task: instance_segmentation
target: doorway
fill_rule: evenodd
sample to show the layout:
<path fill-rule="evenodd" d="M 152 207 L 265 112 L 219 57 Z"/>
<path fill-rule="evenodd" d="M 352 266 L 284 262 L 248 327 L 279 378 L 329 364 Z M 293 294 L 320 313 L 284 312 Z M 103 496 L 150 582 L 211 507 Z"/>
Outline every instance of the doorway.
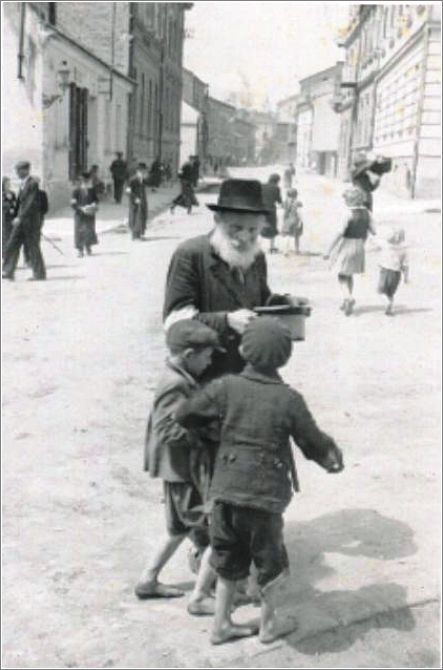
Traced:
<path fill-rule="evenodd" d="M 74 83 L 70 83 L 70 90 L 69 129 L 69 177 L 72 182 L 79 176 L 79 174 L 87 169 L 88 151 L 88 89 L 79 87 Z"/>

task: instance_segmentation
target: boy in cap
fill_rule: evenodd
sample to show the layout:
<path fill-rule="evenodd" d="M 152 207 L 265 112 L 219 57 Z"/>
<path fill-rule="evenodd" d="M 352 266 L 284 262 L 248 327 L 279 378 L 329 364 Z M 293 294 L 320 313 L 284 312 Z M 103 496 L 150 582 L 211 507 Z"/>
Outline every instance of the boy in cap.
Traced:
<path fill-rule="evenodd" d="M 220 348 L 217 333 L 209 327 L 195 320 L 188 319 L 177 322 L 168 331 L 166 341 L 169 352 L 164 373 L 155 393 L 152 410 L 149 418 L 146 437 L 144 469 L 150 472 L 150 477 L 163 479 L 167 530 L 166 536 L 162 539 L 158 550 L 134 591 L 140 599 L 181 597 L 185 594 L 179 589 L 159 583 L 158 575 L 186 537 L 194 541 L 203 553 L 209 545 L 209 536 L 203 502 L 192 476 L 191 467 L 191 453 L 195 442 L 184 428 L 175 421 L 174 414 L 179 405 L 199 388 L 198 379 L 210 363 L 213 351 Z M 188 606 L 190 614 L 211 614 L 214 610 L 214 602 L 207 599 L 214 580 L 214 574 L 209 564 L 209 550 L 206 559 L 202 562 L 196 585 Z"/>
<path fill-rule="evenodd" d="M 182 404 L 176 414 L 176 420 L 186 428 L 197 427 L 221 416 L 221 438 L 216 460 L 210 495 L 213 505 L 210 526 L 212 552 L 211 563 L 217 574 L 215 617 L 211 643 L 220 644 L 232 638 L 249 636 L 259 632 L 254 625 L 239 626 L 231 621 L 231 613 L 236 582 L 247 577 L 251 562 L 255 564 L 261 595 L 260 641 L 269 642 L 288 631 L 279 626 L 275 610 L 288 573 L 288 559 L 283 538 L 283 513 L 292 496 L 291 481 L 298 491 L 296 472 L 290 442 L 291 436 L 307 458 L 314 460 L 329 472 L 338 472 L 343 469 L 342 455 L 332 439 L 318 428 L 302 396 L 283 382 L 277 371 L 288 361 L 292 349 L 291 332 L 276 318 L 260 317 L 250 323 L 244 333 L 240 350 L 248 365 L 240 375 L 229 375 L 213 381 Z"/>

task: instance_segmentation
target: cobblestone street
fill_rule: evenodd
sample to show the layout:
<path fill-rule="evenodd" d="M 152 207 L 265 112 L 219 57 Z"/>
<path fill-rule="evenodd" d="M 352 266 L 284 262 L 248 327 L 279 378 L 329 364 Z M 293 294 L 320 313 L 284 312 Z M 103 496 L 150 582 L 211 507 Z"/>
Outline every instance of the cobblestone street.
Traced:
<path fill-rule="evenodd" d="M 338 226 L 342 183 L 304 174 L 299 180 L 300 197 L 304 204 L 305 232 L 302 238 L 302 256 L 268 255 L 270 287 L 310 298 L 313 307 L 305 342 L 296 345 L 293 357 L 282 373 L 286 380 L 303 393 L 321 427 L 334 436 L 344 452 L 346 470 L 338 477 L 328 477 L 320 468 L 298 456 L 301 491 L 286 513 L 286 536 L 292 567 L 292 583 L 285 605 L 299 620 L 297 632 L 265 648 L 255 638 L 213 649 L 209 643 L 210 619 L 189 617 L 185 600 L 137 602 L 132 590 L 164 524 L 160 482 L 142 473 L 142 449 L 147 414 L 164 354 L 161 313 L 166 270 L 172 252 L 182 239 L 211 230 L 211 215 L 202 204 L 217 199 L 215 194 L 199 195 L 201 205 L 192 215 L 161 213 L 148 225 L 146 242 L 133 242 L 119 227 L 125 215 L 122 208 L 108 206 L 97 251 L 92 257 L 76 259 L 68 226 L 55 217 L 47 221 L 45 229 L 65 253 L 64 257 L 43 241 L 48 268 L 48 282 L 26 283 L 27 270 L 19 270 L 15 282 L 3 284 L 3 613 L 3 667 L 345 667 L 351 647 L 354 667 L 438 667 L 440 486 L 441 457 L 439 448 L 441 215 L 380 192 L 375 199 L 375 223 L 402 222 L 410 249 L 411 284 L 399 287 L 397 316 L 388 319 L 376 291 L 377 253 L 368 243 L 367 272 L 356 285 L 356 313 L 347 319 L 339 310 L 340 296 L 336 280 L 322 257 Z M 183 546 L 165 571 L 165 580 L 191 590 L 192 580 Z M 258 616 L 258 610 L 244 606 L 236 614 L 241 621 Z M 263 177 L 263 170 L 233 171 L 236 176 Z"/>

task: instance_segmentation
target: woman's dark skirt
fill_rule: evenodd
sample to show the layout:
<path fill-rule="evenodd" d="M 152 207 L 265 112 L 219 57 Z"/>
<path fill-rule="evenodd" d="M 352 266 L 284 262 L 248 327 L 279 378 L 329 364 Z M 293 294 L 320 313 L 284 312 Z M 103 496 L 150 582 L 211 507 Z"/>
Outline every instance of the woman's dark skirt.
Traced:
<path fill-rule="evenodd" d="M 271 239 L 275 238 L 278 234 L 277 221 L 277 214 L 275 209 L 270 211 L 266 215 L 266 223 L 264 227 L 261 232 L 261 236 L 267 239 Z"/>

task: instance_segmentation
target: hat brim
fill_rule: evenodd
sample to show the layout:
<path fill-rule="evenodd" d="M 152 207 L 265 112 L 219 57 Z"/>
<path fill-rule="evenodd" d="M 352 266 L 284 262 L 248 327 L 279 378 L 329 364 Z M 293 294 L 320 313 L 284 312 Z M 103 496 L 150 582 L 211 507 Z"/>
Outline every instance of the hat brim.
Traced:
<path fill-rule="evenodd" d="M 269 213 L 269 210 L 262 208 L 256 209 L 258 208 L 246 208 L 234 207 L 222 206 L 215 204 L 207 204 L 206 207 L 212 211 L 221 212 L 226 211 L 224 212 L 246 213 L 264 214 L 265 215 Z"/>

